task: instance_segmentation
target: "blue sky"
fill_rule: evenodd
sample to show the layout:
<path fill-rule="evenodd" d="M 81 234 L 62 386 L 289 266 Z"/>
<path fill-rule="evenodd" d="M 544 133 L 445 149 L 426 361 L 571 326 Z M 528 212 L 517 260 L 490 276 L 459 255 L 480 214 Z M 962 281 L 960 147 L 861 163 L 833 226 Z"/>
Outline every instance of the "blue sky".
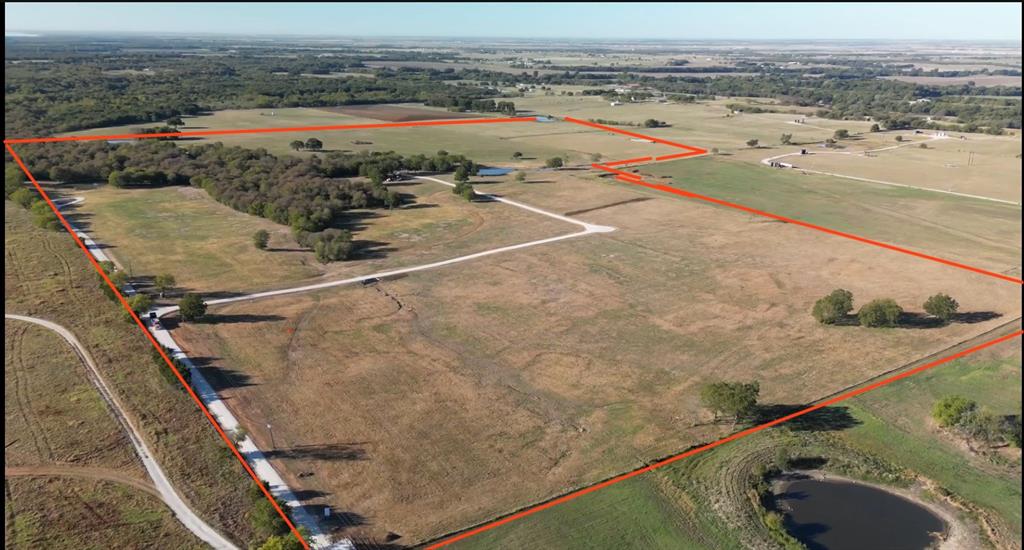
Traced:
<path fill-rule="evenodd" d="M 521 4 L 475 3 L 318 4 L 306 3 L 153 3 L 149 4 L 55 3 L 5 3 L 5 31 L 81 31 L 206 33 L 280 35 L 517 37 L 522 38 L 780 39 L 825 39 L 1021 40 L 1021 3 L 852 4 L 834 3 L 806 4 L 719 4 L 569 3 Z"/>

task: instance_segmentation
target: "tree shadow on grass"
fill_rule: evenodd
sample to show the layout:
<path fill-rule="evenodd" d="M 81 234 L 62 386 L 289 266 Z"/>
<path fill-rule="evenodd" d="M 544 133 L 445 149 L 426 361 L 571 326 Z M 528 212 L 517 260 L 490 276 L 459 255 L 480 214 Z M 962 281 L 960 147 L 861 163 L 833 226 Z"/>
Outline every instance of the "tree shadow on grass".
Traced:
<path fill-rule="evenodd" d="M 274 314 L 224 314 L 208 313 L 203 320 L 204 323 L 213 324 L 257 323 L 262 322 L 282 321 L 287 318 Z"/>
<path fill-rule="evenodd" d="M 251 382 L 251 376 L 244 372 L 232 369 L 222 367 L 211 364 L 218 358 L 208 357 L 190 357 L 189 359 L 203 377 L 215 391 L 219 392 L 229 389 L 254 386 L 257 384 Z"/>
<path fill-rule="evenodd" d="M 357 240 L 353 240 L 353 251 L 347 260 L 380 259 L 386 257 L 388 253 L 394 252 L 396 248 L 388 246 L 390 243 L 382 241 L 366 240 L 361 239 Z"/>
<path fill-rule="evenodd" d="M 367 460 L 368 456 L 361 444 L 334 443 L 322 444 L 300 445 L 292 447 L 268 450 L 262 452 L 267 458 L 305 460 L 332 461 L 356 461 Z"/>
<path fill-rule="evenodd" d="M 313 489 L 302 489 L 300 490 L 293 490 L 292 493 L 297 500 L 301 502 L 318 498 L 329 496 L 331 493 Z"/>
<path fill-rule="evenodd" d="M 318 523 L 323 530 L 331 533 L 338 534 L 342 533 L 348 529 L 365 525 L 369 523 L 365 517 L 358 513 L 346 511 L 337 511 L 331 508 L 330 515 L 325 517 L 324 513 L 328 506 L 324 504 L 305 504 L 303 507 L 314 517 L 318 520 Z M 371 546 L 373 549 L 377 546 Z"/>
<path fill-rule="evenodd" d="M 822 408 L 786 421 L 783 425 L 794 431 L 809 431 L 816 432 L 839 431 L 851 428 L 862 423 L 852 415 L 847 407 L 838 406 Z M 756 420 L 757 424 L 761 424 L 775 420 L 806 408 L 806 405 L 775 404 L 777 405 L 763 405 L 758 408 Z"/>
<path fill-rule="evenodd" d="M 976 312 L 966 312 L 954 314 L 953 322 L 959 323 L 970 324 L 984 322 L 1002 317 L 1002 314 L 990 311 L 980 311 Z"/>

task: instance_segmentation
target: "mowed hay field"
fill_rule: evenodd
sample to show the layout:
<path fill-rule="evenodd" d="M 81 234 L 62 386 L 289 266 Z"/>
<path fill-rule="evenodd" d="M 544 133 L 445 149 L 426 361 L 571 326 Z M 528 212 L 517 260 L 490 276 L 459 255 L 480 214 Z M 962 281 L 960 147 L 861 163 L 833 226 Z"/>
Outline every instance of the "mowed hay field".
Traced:
<path fill-rule="evenodd" d="M 206 547 L 185 529 L 157 497 L 134 488 L 99 480 L 52 477 L 18 477 L 5 479 L 5 548 L 92 549 L 115 548 L 165 548 L 198 549 Z"/>
<path fill-rule="evenodd" d="M 105 186 L 66 195 L 85 197 L 85 202 L 73 209 L 72 222 L 81 224 L 96 240 L 111 248 L 105 251 L 139 276 L 173 273 L 181 290 L 209 293 L 238 292 L 290 286 L 309 281 L 366 275 L 381 270 L 441 260 L 498 247 L 569 233 L 578 227 L 497 202 L 468 202 L 452 193 L 450 188 L 431 181 L 410 181 L 390 186 L 405 196 L 408 204 L 396 209 L 358 210 L 347 212 L 342 227 L 352 230 L 358 250 L 353 260 L 323 264 L 317 261 L 312 251 L 298 246 L 288 227 L 236 211 L 211 199 L 203 190 L 187 187 L 168 187 L 156 189 L 118 189 Z M 268 250 L 256 250 L 251 235 L 260 228 L 272 234 Z"/>
<path fill-rule="evenodd" d="M 405 155 L 420 153 L 432 155 L 440 150 L 463 154 L 479 163 L 525 168 L 542 166 L 547 158 L 566 155 L 570 164 L 590 163 L 592 154 L 598 153 L 607 158 L 622 158 L 673 153 L 678 151 L 663 145 L 634 141 L 566 122 L 535 122 L 525 118 L 522 122 L 330 131 L 243 134 L 193 138 L 179 142 L 183 146 L 213 141 L 252 148 L 262 147 L 276 154 L 308 155 L 313 153 L 293 151 L 289 146 L 290 141 L 315 137 L 323 141 L 323 151 L 395 151 Z M 381 123 L 381 120 L 310 108 L 290 108 L 271 111 L 262 109 L 250 110 L 227 110 L 185 119 L 187 124 L 181 131 L 200 130 L 266 128 Z M 141 125 L 126 125 L 78 132 L 74 135 L 113 135 L 133 132 Z M 518 150 L 524 157 L 515 162 L 511 155 Z M 479 113 L 478 118 L 493 118 Z"/>
<path fill-rule="evenodd" d="M 579 219 L 617 227 L 617 231 L 424 272 L 376 285 L 222 307 L 217 312 L 257 322 L 185 326 L 176 332 L 188 352 L 202 360 L 231 406 L 265 449 L 271 440 L 261 427 L 271 422 L 278 452 L 271 454 L 299 490 L 316 491 L 313 504 L 328 503 L 354 521 L 339 529 L 349 535 L 380 537 L 391 530 L 409 544 L 465 527 L 719 436 L 731 426 L 711 425 L 697 398 L 700 384 L 715 380 L 760 380 L 763 402 L 789 405 L 807 402 L 941 349 L 1020 316 L 1019 286 L 744 214 L 568 176 L 555 183 L 518 184 L 537 206 L 561 211 L 586 210 Z M 838 287 L 851 289 L 859 306 L 871 298 L 892 297 L 914 313 L 931 293 L 948 292 L 973 316 L 945 327 L 884 330 L 818 325 L 809 314 L 814 300 Z"/>
<path fill-rule="evenodd" d="M 1016 206 L 909 189 L 858 182 L 823 175 L 803 174 L 794 170 L 779 170 L 735 161 L 727 157 L 704 157 L 644 166 L 639 169 L 647 180 L 789 217 L 995 271 L 1020 277 L 1021 255 L 1021 209 Z M 628 186 L 638 193 L 665 196 L 663 192 Z M 708 208 L 721 208 L 702 201 Z"/>
<path fill-rule="evenodd" d="M 924 149 L 918 144 L 870 154 L 814 154 L 783 159 L 801 168 L 935 189 L 976 195 L 1021 203 L 1021 138 L 984 136 L 976 134 L 963 134 L 965 139 L 954 138 L 929 141 Z"/>

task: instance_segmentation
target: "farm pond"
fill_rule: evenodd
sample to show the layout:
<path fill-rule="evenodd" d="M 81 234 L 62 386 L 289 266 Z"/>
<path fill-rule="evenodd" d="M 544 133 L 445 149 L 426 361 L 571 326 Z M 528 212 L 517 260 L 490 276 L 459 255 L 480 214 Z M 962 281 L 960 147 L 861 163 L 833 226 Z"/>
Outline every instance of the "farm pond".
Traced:
<path fill-rule="evenodd" d="M 884 489 L 851 481 L 823 479 L 822 475 L 791 472 L 777 479 L 774 488 L 773 508 L 785 516 L 785 526 L 788 532 L 811 550 L 847 550 L 873 548 L 912 550 L 934 548 L 947 528 L 944 520 L 924 506 Z"/>

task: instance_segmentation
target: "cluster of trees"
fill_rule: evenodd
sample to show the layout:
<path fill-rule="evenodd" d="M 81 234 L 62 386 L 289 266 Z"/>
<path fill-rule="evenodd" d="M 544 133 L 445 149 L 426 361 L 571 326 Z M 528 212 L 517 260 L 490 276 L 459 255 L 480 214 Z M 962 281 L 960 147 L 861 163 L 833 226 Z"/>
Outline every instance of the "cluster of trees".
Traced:
<path fill-rule="evenodd" d="M 1021 447 L 1021 415 L 1019 411 L 1016 415 L 999 415 L 983 409 L 974 401 L 958 395 L 950 395 L 940 399 L 933 405 L 932 416 L 941 427 L 949 429 L 968 439 L 990 445 L 1004 445 L 1009 444 Z"/>
<path fill-rule="evenodd" d="M 471 174 L 478 172 L 478 165 L 464 156 L 441 151 L 432 156 L 419 154 L 407 157 L 390 152 L 330 153 L 324 156 L 302 159 L 289 156 L 275 156 L 263 149 L 246 149 L 215 144 L 180 147 L 167 142 L 145 141 L 133 144 L 112 144 L 103 142 L 47 144 L 33 146 L 25 155 L 34 174 L 41 178 L 72 182 L 106 181 L 116 186 L 192 185 L 206 190 L 212 198 L 242 212 L 263 217 L 290 227 L 311 242 L 324 242 L 324 258 L 338 258 L 345 247 L 337 234 L 310 237 L 306 234 L 321 232 L 339 224 L 344 213 L 350 209 L 393 208 L 401 203 L 401 195 L 383 185 L 385 180 L 402 170 L 448 171 L 459 167 Z M 27 201 L 31 192 L 18 190 L 17 195 Z M 351 181 L 347 177 L 363 177 L 370 181 Z"/>
<path fill-rule="evenodd" d="M 296 239 L 299 244 L 313 250 L 317 260 L 324 263 L 349 259 L 353 253 L 354 245 L 351 232 L 345 229 L 329 228 L 319 232 L 312 232 L 300 231 L 296 233 Z"/>
<path fill-rule="evenodd" d="M 713 413 L 716 421 L 723 415 L 732 418 L 738 422 L 749 418 L 756 413 L 760 388 L 758 381 L 748 383 L 738 382 L 733 383 L 727 382 L 716 382 L 703 385 L 700 391 L 700 398 L 703 406 Z"/>
<path fill-rule="evenodd" d="M 317 138 L 309 138 L 305 141 L 299 140 L 294 140 L 289 143 L 290 149 L 297 151 L 321 151 L 323 148 L 323 142 Z"/>
<path fill-rule="evenodd" d="M 431 106 L 444 107 L 451 111 L 458 112 L 464 112 L 469 111 L 486 113 L 491 112 L 503 113 L 507 115 L 514 116 L 517 112 L 514 102 L 505 100 L 497 101 L 490 99 L 475 99 L 464 97 L 460 98 L 456 97 L 436 97 L 426 101 L 425 104 Z"/>
<path fill-rule="evenodd" d="M 812 315 L 820 324 L 836 324 L 847 319 L 850 313 L 854 309 L 853 294 L 846 289 L 836 289 L 826 296 L 816 301 L 812 310 Z M 856 316 L 860 325 L 868 327 L 897 327 L 905 310 L 893 299 L 883 298 L 873 300 L 862 306 Z M 925 312 L 944 323 L 948 323 L 955 318 L 959 305 L 955 299 L 943 293 L 939 293 L 929 297 L 922 306 Z"/>
<path fill-rule="evenodd" d="M 469 182 L 469 172 L 461 166 L 455 170 L 454 177 L 456 183 L 452 191 L 463 198 L 468 201 L 473 201 L 476 195 L 475 190 Z"/>
<path fill-rule="evenodd" d="M 57 216 L 50 207 L 35 190 L 24 185 L 24 176 L 19 167 L 8 164 L 5 168 L 5 198 L 28 210 L 31 214 L 33 224 L 41 228 L 58 231 L 62 229 L 62 224 Z"/>

